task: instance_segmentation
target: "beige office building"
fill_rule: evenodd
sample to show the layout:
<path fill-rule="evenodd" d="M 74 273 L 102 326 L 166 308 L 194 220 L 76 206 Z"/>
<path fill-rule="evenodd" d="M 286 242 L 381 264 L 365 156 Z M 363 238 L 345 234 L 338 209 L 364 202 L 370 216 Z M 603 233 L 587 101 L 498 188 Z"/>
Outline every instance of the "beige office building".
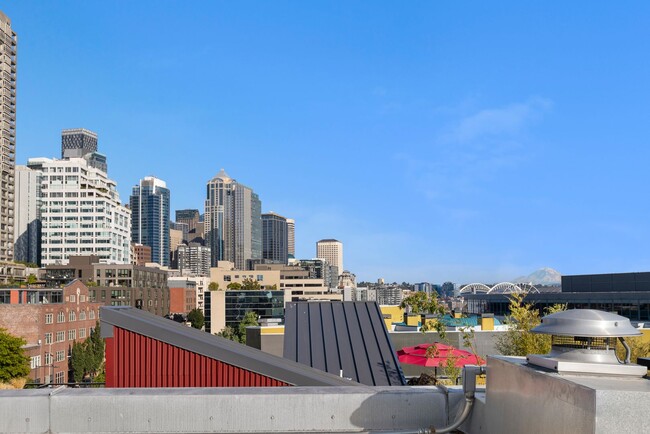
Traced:
<path fill-rule="evenodd" d="M 343 246 L 340 241 L 333 239 L 324 239 L 317 242 L 317 258 L 320 259 L 325 260 L 331 265 L 337 267 L 339 275 L 343 272 Z"/>

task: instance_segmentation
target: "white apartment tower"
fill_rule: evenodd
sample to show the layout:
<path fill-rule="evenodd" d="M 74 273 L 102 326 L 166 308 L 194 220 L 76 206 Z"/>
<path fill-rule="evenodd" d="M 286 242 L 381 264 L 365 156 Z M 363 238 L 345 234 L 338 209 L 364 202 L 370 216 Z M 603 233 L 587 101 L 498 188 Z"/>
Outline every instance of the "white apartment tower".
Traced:
<path fill-rule="evenodd" d="M 17 35 L 11 28 L 11 21 L 4 13 L 0 12 L 0 142 L 0 262 L 7 262 L 13 260 L 14 248 L 14 206 L 16 133 L 16 65 Z M 6 271 L 4 265 L 0 274 L 5 274 Z"/>
<path fill-rule="evenodd" d="M 67 264 L 69 256 L 80 255 L 97 255 L 103 260 L 113 263 L 130 263 L 131 259 L 130 241 L 131 211 L 121 204 L 115 181 L 108 178 L 106 172 L 94 167 L 84 158 L 71 158 L 62 160 L 45 158 L 36 158 L 28 160 L 28 167 L 41 172 L 41 247 L 41 264 L 45 266 L 55 264 Z"/>
<path fill-rule="evenodd" d="M 327 261 L 331 265 L 337 267 L 339 274 L 343 272 L 343 246 L 340 241 L 333 239 L 324 239 L 317 242 L 317 258 Z"/>

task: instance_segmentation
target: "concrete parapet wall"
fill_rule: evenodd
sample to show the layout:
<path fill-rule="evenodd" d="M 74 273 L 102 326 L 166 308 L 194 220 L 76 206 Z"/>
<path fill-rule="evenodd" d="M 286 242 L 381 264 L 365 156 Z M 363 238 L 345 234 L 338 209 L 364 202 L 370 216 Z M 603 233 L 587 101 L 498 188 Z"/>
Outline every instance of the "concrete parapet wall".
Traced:
<path fill-rule="evenodd" d="M 415 429 L 432 426 L 441 427 L 453 421 L 462 406 L 463 394 L 455 390 L 450 392 L 434 387 L 292 387 L 288 388 L 213 388 L 117 389 L 55 389 L 0 391 L 0 432 L 100 433 L 137 432 L 149 433 L 190 432 L 194 433 L 213 432 L 362 432 L 366 431 Z"/>

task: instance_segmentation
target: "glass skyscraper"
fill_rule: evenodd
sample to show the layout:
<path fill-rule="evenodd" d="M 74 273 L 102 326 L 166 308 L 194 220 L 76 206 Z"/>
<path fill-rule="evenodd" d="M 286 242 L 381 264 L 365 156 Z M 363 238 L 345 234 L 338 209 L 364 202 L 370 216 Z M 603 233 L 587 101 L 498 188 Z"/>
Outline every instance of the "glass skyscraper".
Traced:
<path fill-rule="evenodd" d="M 164 181 L 154 177 L 145 177 L 139 184 L 133 187 L 130 203 L 132 213 L 131 242 L 145 245 L 151 247 L 152 261 L 164 266 L 168 266 L 170 262 L 170 192 Z"/>
<path fill-rule="evenodd" d="M 248 259 L 262 259 L 262 237 L 261 202 L 257 194 L 250 188 L 229 177 L 223 169 L 207 183 L 204 224 L 205 228 L 206 246 L 211 248 L 211 266 L 216 266 L 218 261 L 229 261 L 234 263 L 236 268 L 244 270 Z"/>
<path fill-rule="evenodd" d="M 286 264 L 288 260 L 288 226 L 287 219 L 270 211 L 270 213 L 262 214 L 262 248 L 263 259 Z"/>

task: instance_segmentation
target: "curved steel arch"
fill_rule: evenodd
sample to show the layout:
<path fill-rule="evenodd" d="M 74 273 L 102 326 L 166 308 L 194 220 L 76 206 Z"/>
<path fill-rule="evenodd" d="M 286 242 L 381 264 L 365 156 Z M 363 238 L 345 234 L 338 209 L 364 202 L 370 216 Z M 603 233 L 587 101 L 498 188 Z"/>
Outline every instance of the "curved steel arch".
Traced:
<path fill-rule="evenodd" d="M 540 293 L 531 283 L 521 283 L 517 284 L 510 282 L 502 282 L 493 286 L 488 292 L 488 294 L 501 294 L 524 293 Z"/>
<path fill-rule="evenodd" d="M 471 294 L 482 293 L 489 293 L 490 289 L 487 285 L 480 283 L 472 283 L 467 285 L 466 285 L 460 290 L 460 294 L 473 293 Z"/>

